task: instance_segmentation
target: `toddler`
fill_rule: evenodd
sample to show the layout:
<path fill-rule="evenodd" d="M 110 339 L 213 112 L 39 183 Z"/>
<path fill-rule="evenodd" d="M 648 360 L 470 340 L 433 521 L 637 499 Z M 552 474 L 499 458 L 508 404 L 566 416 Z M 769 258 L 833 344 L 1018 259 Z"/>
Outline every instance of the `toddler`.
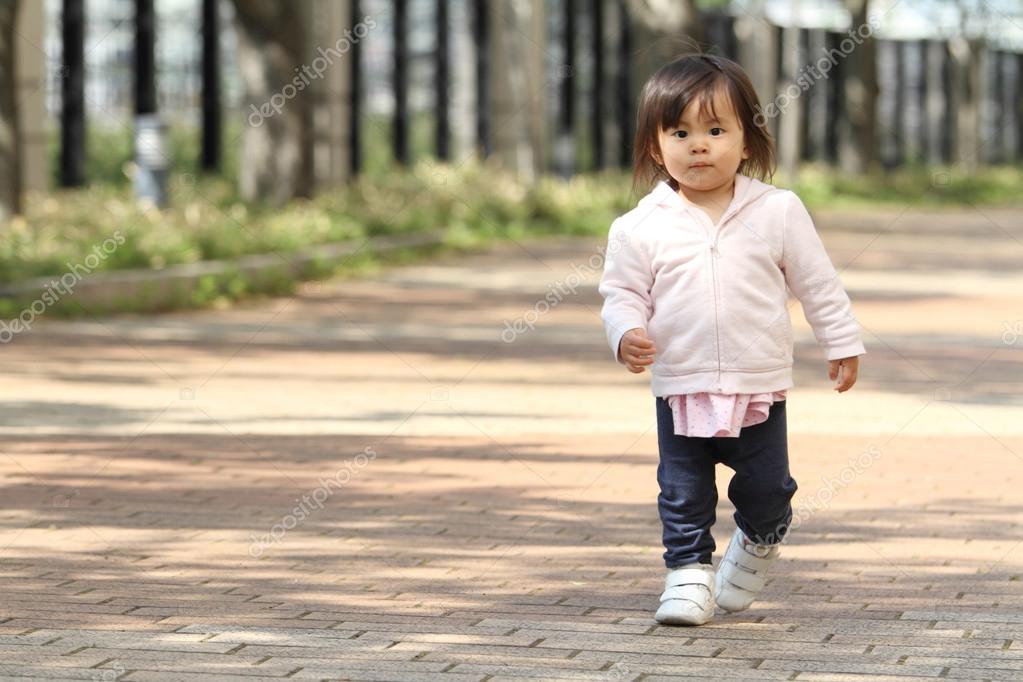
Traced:
<path fill-rule="evenodd" d="M 829 363 L 829 376 L 839 394 L 854 386 L 864 349 L 849 298 L 802 202 L 794 193 L 767 184 L 774 169 L 773 142 L 748 75 L 733 61 L 708 54 L 684 56 L 660 68 L 645 85 L 639 102 L 634 150 L 634 182 L 654 186 L 636 207 L 612 222 L 599 290 L 604 299 L 602 317 L 614 359 L 635 374 L 649 366 L 659 433 L 658 499 L 667 576 L 655 618 L 659 623 L 693 625 L 707 623 L 716 607 L 736 612 L 750 607 L 779 551 L 792 517 L 791 499 L 798 487 L 788 468 L 785 395 L 792 386 L 792 337 L 786 286 L 795 294 Z M 714 466 L 719 462 L 735 470 L 728 487 L 736 528 L 716 571 L 711 562 L 716 543 L 711 534 L 718 499 Z"/>

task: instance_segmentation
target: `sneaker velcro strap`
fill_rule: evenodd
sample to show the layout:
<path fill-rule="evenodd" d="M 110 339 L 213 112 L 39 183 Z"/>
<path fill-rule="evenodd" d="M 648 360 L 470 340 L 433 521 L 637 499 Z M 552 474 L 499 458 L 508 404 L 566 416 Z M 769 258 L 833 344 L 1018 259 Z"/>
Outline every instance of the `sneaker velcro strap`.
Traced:
<path fill-rule="evenodd" d="M 740 566 L 750 571 L 760 572 L 765 571 L 774 563 L 777 558 L 777 554 L 769 558 L 758 557 L 745 551 L 737 552 L 738 557 L 736 563 Z"/>
<path fill-rule="evenodd" d="M 751 573 L 738 566 L 734 566 L 729 570 L 723 572 L 723 577 L 730 583 L 740 588 L 754 592 L 759 592 L 763 587 L 766 581 L 766 576 L 762 573 Z"/>
<path fill-rule="evenodd" d="M 713 577 L 710 572 L 700 568 L 680 568 L 669 571 L 665 580 L 666 589 L 671 587 L 692 584 L 703 584 L 713 591 Z"/>
<path fill-rule="evenodd" d="M 699 604 L 709 599 L 713 591 L 712 586 L 707 586 L 707 591 L 694 595 L 691 585 L 703 585 L 703 583 L 691 583 L 684 585 L 678 585 L 669 587 L 664 591 L 660 597 L 661 602 L 671 599 L 681 599 L 690 601 Z"/>

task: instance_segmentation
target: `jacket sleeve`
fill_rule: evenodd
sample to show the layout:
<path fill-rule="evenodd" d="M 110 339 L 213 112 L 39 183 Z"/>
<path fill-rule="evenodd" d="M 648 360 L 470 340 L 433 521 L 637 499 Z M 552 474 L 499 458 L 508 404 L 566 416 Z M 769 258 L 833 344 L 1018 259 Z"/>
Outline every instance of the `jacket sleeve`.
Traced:
<path fill-rule="evenodd" d="M 860 326 L 852 312 L 850 300 L 816 230 L 811 217 L 799 197 L 790 191 L 789 202 L 786 209 L 781 265 L 787 285 L 800 302 L 805 316 L 811 326 L 817 342 L 824 347 L 826 359 L 833 360 L 866 354 L 860 335 Z"/>
<path fill-rule="evenodd" d="M 597 289 L 604 298 L 601 314 L 609 344 L 616 363 L 623 364 L 618 355 L 620 341 L 625 332 L 635 328 L 646 328 L 653 309 L 651 294 L 653 279 L 651 265 L 641 245 L 622 219 L 618 218 L 611 224 L 604 263 L 604 269 Z"/>

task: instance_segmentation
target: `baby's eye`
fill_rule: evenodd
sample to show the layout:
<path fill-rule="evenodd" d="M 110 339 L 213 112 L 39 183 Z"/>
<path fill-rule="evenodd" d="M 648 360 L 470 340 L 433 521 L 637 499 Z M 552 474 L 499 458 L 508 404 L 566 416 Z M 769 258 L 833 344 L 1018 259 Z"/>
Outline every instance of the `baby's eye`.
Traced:
<path fill-rule="evenodd" d="M 683 130 L 678 130 L 673 133 L 673 137 L 674 136 L 679 139 L 683 139 L 687 136 L 687 132 Z"/>
<path fill-rule="evenodd" d="M 711 135 L 716 136 L 723 134 L 724 132 L 723 128 L 717 127 L 715 127 L 710 129 L 710 131 Z"/>

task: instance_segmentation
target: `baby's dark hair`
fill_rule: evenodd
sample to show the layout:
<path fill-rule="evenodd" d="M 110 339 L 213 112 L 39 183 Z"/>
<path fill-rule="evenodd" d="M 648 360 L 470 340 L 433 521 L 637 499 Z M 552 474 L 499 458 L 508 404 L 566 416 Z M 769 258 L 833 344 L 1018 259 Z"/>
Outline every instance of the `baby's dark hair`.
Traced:
<path fill-rule="evenodd" d="M 678 191 L 678 183 L 653 156 L 653 150 L 659 149 L 659 133 L 677 125 L 686 107 L 694 100 L 698 100 L 701 114 L 709 113 L 714 116 L 713 99 L 715 92 L 722 88 L 732 105 L 743 130 L 744 142 L 750 153 L 740 164 L 737 172 L 764 180 L 770 180 L 775 168 L 774 143 L 752 82 L 740 65 L 726 58 L 702 53 L 682 56 L 663 66 L 649 78 L 642 91 L 637 114 L 637 126 L 633 149 L 634 163 L 633 184 L 648 186 L 662 179 Z"/>

